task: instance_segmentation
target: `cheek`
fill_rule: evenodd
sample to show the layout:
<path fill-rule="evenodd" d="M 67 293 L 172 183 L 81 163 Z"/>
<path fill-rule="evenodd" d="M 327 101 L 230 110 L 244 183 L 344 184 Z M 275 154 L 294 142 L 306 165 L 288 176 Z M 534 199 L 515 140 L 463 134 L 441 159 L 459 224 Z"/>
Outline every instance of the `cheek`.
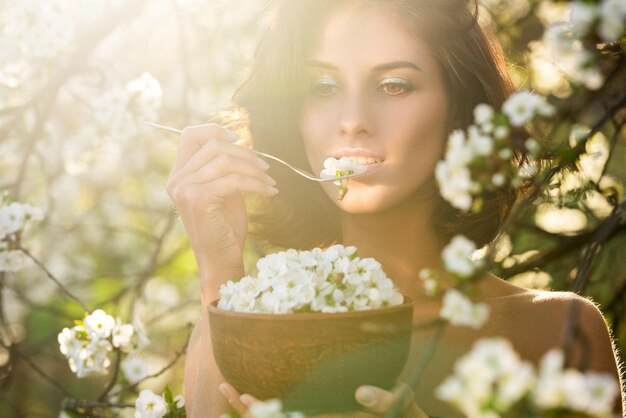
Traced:
<path fill-rule="evenodd" d="M 438 96 L 429 100 L 421 100 L 411 106 L 407 106 L 402 109 L 398 109 L 389 116 L 393 121 L 388 129 L 394 130 L 395 134 L 389 135 L 390 141 L 388 145 L 389 156 L 402 165 L 414 172 L 432 171 L 436 162 L 442 157 L 446 139 L 446 101 Z"/>

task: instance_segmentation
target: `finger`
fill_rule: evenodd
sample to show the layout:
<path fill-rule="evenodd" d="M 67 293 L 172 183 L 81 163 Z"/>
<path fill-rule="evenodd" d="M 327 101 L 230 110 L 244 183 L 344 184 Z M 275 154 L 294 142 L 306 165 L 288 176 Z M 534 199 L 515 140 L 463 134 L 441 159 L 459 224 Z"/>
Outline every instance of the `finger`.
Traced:
<path fill-rule="evenodd" d="M 254 165 L 259 167 L 263 170 L 266 170 L 270 167 L 268 163 L 259 158 L 252 150 L 235 144 L 226 143 L 220 140 L 211 139 L 196 151 L 181 169 L 173 173 L 176 175 L 185 175 L 195 172 L 213 160 L 224 155 L 230 156 L 232 158 L 244 160 L 249 162 Z"/>
<path fill-rule="evenodd" d="M 240 398 L 241 402 L 249 408 L 255 403 L 260 401 L 259 400 L 253 396 L 248 394 L 244 394 L 240 396 Z"/>
<path fill-rule="evenodd" d="M 227 154 L 222 154 L 192 173 L 184 173 L 184 169 L 180 171 L 169 179 L 166 187 L 168 192 L 172 192 L 178 185 L 184 182 L 189 183 L 203 183 L 212 181 L 225 176 L 231 173 L 235 173 L 250 177 L 254 177 L 272 186 L 277 183 L 258 165 Z"/>
<path fill-rule="evenodd" d="M 206 143 L 210 139 L 214 139 L 232 143 L 236 141 L 238 137 L 236 133 L 227 130 L 216 124 L 207 124 L 203 125 L 193 126 L 186 127 L 182 130 L 179 149 L 172 171 L 176 172 L 190 159 L 192 155 Z"/>
<path fill-rule="evenodd" d="M 239 414 L 243 416 L 247 413 L 248 407 L 240 399 L 240 395 L 238 391 L 228 383 L 223 383 L 219 385 L 219 389 L 222 394 L 228 401 L 232 408 Z"/>
<path fill-rule="evenodd" d="M 399 411 L 405 412 L 415 405 L 414 401 L 413 392 L 408 385 L 403 383 L 397 385 L 392 392 L 373 386 L 362 386 L 357 389 L 355 396 L 356 400 L 369 411 L 375 414 L 383 414 L 387 412 L 394 406 L 397 401 L 400 401 L 400 407 Z"/>
<path fill-rule="evenodd" d="M 174 200 L 177 206 L 184 207 L 207 207 L 211 205 L 221 205 L 225 199 L 238 193 L 254 193 L 269 197 L 276 195 L 279 190 L 257 178 L 242 175 L 235 173 L 231 173 L 212 181 L 202 183 L 189 180 L 177 186 L 174 191 Z"/>

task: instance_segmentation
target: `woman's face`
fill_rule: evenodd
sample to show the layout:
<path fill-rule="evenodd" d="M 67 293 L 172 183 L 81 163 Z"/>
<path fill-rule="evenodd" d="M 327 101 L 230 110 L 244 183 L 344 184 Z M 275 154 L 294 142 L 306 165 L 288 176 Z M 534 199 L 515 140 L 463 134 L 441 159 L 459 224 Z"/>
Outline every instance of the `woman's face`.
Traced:
<path fill-rule="evenodd" d="M 351 213 L 372 213 L 391 208 L 411 196 L 432 176 L 435 164 L 441 156 L 446 134 L 447 100 L 438 66 L 426 45 L 404 30 L 397 20 L 371 10 L 350 10 L 338 12 L 331 16 L 322 32 L 320 41 L 309 61 L 310 87 L 300 119 L 300 127 L 309 161 L 313 170 L 318 173 L 322 170 L 324 160 L 330 157 L 361 157 L 360 163 L 376 161 L 369 166 L 373 173 L 349 181 L 347 195 L 337 204 L 344 210 Z M 330 183 L 324 183 L 325 192 L 335 201 L 338 187 Z"/>

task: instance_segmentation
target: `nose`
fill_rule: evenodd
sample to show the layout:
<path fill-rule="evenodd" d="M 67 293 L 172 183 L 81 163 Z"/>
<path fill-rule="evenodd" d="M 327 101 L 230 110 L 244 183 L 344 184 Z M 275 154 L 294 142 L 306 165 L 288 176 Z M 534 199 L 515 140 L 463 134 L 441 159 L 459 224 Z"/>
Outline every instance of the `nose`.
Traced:
<path fill-rule="evenodd" d="M 344 102 L 340 114 L 338 127 L 340 135 L 348 138 L 355 137 L 365 137 L 373 135 L 375 131 L 372 108 L 372 104 L 365 94 L 357 92 L 344 95 Z"/>

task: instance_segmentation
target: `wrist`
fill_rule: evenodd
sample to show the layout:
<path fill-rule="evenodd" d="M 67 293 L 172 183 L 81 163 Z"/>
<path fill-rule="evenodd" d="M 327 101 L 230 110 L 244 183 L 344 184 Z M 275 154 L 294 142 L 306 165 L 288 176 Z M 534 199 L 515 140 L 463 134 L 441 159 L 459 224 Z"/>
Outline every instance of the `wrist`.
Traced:
<path fill-rule="evenodd" d="M 212 261 L 197 259 L 198 271 L 200 282 L 202 304 L 205 308 L 211 302 L 219 297 L 219 287 L 230 280 L 236 280 L 244 276 L 244 271 L 243 260 L 240 265 L 232 266 L 234 265 L 219 264 Z"/>

